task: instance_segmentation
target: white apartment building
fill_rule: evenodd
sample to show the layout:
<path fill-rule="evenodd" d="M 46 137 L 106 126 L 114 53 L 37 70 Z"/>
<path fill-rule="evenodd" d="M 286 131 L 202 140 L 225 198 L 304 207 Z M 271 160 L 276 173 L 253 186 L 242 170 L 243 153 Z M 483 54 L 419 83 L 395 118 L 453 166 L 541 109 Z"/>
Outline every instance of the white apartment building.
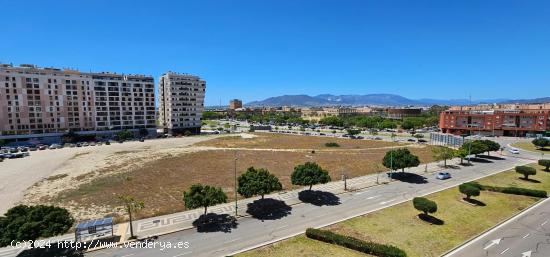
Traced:
<path fill-rule="evenodd" d="M 197 76 L 186 74 L 182 74 L 171 72 L 167 72 L 160 77 L 158 86 L 159 112 L 159 120 L 160 126 L 164 129 L 165 133 L 173 133 L 178 134 L 188 131 L 194 134 L 200 133 L 202 113 L 204 110 L 204 102 L 206 82 Z"/>
<path fill-rule="evenodd" d="M 156 126 L 154 81 L 152 77 L 140 75 L 125 75 L 110 73 L 86 73 L 73 70 L 52 68 L 40 68 L 34 65 L 21 65 L 17 67 L 5 64 L 0 64 L 0 138 L 26 138 L 50 136 L 58 136 L 69 131 L 85 133 L 91 133 L 121 130 L 121 129 L 138 130 L 144 128 L 154 131 Z"/>

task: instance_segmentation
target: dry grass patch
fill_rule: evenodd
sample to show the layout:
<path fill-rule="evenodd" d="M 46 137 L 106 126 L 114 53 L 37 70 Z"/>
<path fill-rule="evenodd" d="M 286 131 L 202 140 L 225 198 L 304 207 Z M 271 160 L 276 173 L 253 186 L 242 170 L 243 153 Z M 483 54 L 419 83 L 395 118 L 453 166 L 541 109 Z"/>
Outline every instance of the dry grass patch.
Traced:
<path fill-rule="evenodd" d="M 354 140 L 342 138 L 337 138 L 313 136 L 307 136 L 269 133 L 253 133 L 257 136 L 253 138 L 244 138 L 237 136 L 219 138 L 195 144 L 201 146 L 205 146 L 229 148 L 246 148 L 269 149 L 325 149 L 330 148 L 325 146 L 326 143 L 333 142 L 340 144 L 340 149 L 360 149 L 386 147 L 392 146 L 405 145 L 403 144 L 384 141 L 368 140 Z"/>
<path fill-rule="evenodd" d="M 537 147 L 529 141 L 530 142 L 519 142 L 511 144 L 511 146 L 525 150 L 534 152 L 543 153 L 549 155 L 550 155 L 550 148 L 548 147 L 543 149 Z"/>
<path fill-rule="evenodd" d="M 141 217 L 147 217 L 176 212 L 185 210 L 182 199 L 182 193 L 193 184 L 198 183 L 219 186 L 227 193 L 229 200 L 233 199 L 234 193 L 234 150 L 210 150 L 188 153 L 148 162 L 138 167 L 132 167 L 126 172 L 101 176 L 83 184 L 77 188 L 65 190 L 49 201 L 62 205 L 70 203 L 77 208 L 85 210 L 91 206 L 103 206 L 111 208 L 120 207 L 117 195 L 128 194 L 144 201 L 146 208 L 139 212 Z M 328 170 L 333 180 L 338 180 L 343 170 L 347 173 L 350 178 L 374 173 L 380 170 L 386 170 L 380 164 L 387 149 L 369 149 L 371 150 L 330 152 L 288 151 L 237 150 L 237 169 L 240 174 L 250 166 L 266 168 L 279 178 L 285 189 L 292 189 L 290 177 L 294 167 L 309 161 L 317 162 L 324 168 Z M 423 162 L 432 161 L 430 147 L 410 149 L 413 153 L 419 155 Z"/>

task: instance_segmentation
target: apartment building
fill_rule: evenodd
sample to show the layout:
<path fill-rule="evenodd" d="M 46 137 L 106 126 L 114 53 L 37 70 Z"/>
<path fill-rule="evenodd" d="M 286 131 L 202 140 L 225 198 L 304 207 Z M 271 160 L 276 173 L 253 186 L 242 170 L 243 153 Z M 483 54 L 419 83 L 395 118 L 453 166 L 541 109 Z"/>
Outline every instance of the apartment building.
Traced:
<path fill-rule="evenodd" d="M 0 137 L 5 139 L 56 136 L 71 131 L 86 133 L 97 133 L 113 131 L 124 129 L 137 130 L 143 128 L 155 130 L 155 99 L 153 78 L 141 75 L 123 75 L 111 73 L 86 73 L 68 69 L 46 68 L 40 68 L 34 65 L 21 65 L 17 67 L 3 63 L 0 67 Z"/>
<path fill-rule="evenodd" d="M 230 100 L 229 104 L 229 108 L 230 110 L 234 110 L 238 109 L 243 108 L 243 105 L 241 100 L 237 99 L 233 99 L 231 100 Z"/>
<path fill-rule="evenodd" d="M 202 114 L 204 110 L 204 102 L 206 82 L 197 76 L 186 74 L 182 74 L 171 72 L 167 72 L 160 77 L 158 86 L 159 112 L 159 122 L 165 133 L 179 134 L 188 131 L 194 134 L 200 133 Z"/>
<path fill-rule="evenodd" d="M 550 104 L 512 104 L 490 105 L 466 106 L 460 106 L 452 107 L 448 110 L 441 113 L 440 117 L 439 125 L 443 133 L 462 134 L 474 134 L 504 136 L 522 136 L 540 134 L 550 134 Z"/>

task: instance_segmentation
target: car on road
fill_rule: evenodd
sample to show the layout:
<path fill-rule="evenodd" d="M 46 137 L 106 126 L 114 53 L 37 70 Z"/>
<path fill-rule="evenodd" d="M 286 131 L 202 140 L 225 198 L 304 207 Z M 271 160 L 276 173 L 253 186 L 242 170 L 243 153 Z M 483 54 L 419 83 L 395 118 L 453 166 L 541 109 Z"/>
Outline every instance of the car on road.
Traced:
<path fill-rule="evenodd" d="M 411 138 L 406 141 L 410 142 L 416 142 L 416 140 Z"/>
<path fill-rule="evenodd" d="M 513 154 L 519 154 L 520 153 L 518 149 L 512 148 L 511 147 L 508 151 Z"/>
<path fill-rule="evenodd" d="M 62 148 L 62 145 L 58 144 L 51 144 L 49 147 L 50 151 L 52 149 L 58 149 Z"/>
<path fill-rule="evenodd" d="M 450 179 L 451 177 L 450 173 L 446 172 L 439 172 L 436 176 L 437 179 L 441 180 Z"/>

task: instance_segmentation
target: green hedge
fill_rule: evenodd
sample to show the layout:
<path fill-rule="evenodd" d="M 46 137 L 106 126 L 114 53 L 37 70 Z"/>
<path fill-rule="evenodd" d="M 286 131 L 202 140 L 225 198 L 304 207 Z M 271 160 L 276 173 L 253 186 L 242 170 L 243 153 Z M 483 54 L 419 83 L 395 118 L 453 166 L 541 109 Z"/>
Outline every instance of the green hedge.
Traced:
<path fill-rule="evenodd" d="M 522 195 L 536 197 L 542 198 L 546 198 L 547 196 L 547 192 L 543 190 L 538 190 L 522 188 L 512 187 L 500 187 L 492 186 L 480 185 L 482 190 L 497 192 L 509 194 Z"/>
<path fill-rule="evenodd" d="M 338 143 L 334 142 L 329 142 L 325 143 L 325 146 L 328 147 L 340 147 L 340 145 Z"/>
<path fill-rule="evenodd" d="M 372 242 L 368 242 L 351 237 L 345 236 L 338 234 L 334 233 L 330 231 L 308 228 L 306 231 L 306 236 L 309 238 L 341 246 L 364 253 L 382 257 L 406 257 L 407 255 L 404 251 L 394 246 L 388 245 L 379 244 Z"/>

